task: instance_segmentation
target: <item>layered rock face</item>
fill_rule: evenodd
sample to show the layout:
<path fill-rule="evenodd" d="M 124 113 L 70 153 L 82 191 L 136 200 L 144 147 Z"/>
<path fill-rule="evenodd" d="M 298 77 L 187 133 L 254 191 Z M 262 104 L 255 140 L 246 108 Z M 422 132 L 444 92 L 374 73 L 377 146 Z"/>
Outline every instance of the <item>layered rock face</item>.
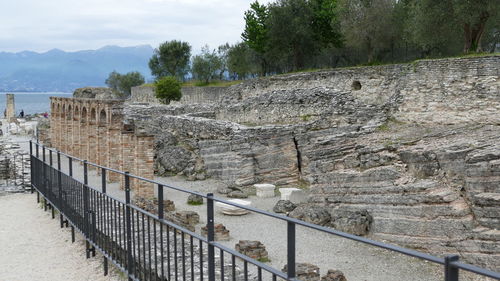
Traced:
<path fill-rule="evenodd" d="M 130 122 L 156 136 L 156 165 L 160 174 L 182 174 L 193 180 L 213 177 L 225 181 L 230 185 L 246 187 L 256 183 L 267 182 L 282 186 L 309 187 L 309 205 L 324 207 L 330 212 L 330 219 L 320 223 L 347 231 L 351 229 L 358 234 L 366 233 L 369 237 L 436 254 L 457 253 L 466 261 L 495 270 L 500 270 L 500 127 L 499 55 L 492 57 L 422 61 L 413 64 L 346 69 L 278 76 L 250 81 L 227 88 L 216 103 L 169 106 L 131 104 L 125 110 Z M 363 228 L 346 225 L 359 217 L 366 218 L 364 222 L 356 222 Z M 355 218 L 351 214 L 364 214 Z"/>

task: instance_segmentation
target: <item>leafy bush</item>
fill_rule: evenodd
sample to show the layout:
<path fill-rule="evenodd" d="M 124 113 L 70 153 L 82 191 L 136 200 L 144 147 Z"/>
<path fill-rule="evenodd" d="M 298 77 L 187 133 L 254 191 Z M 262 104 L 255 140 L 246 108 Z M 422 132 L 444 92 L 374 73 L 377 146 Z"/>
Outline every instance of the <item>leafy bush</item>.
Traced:
<path fill-rule="evenodd" d="M 160 79 L 155 82 L 155 93 L 157 98 L 163 103 L 168 104 L 172 101 L 176 101 L 180 100 L 182 96 L 181 89 L 181 84 L 175 77 L 167 76 Z"/>

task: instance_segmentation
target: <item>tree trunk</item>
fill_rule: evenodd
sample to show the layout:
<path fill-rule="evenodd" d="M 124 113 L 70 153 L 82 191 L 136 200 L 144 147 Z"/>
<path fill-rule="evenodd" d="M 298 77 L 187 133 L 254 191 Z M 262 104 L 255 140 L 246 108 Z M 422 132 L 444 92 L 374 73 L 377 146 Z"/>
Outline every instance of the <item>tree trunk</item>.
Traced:
<path fill-rule="evenodd" d="M 478 22 L 473 25 L 469 23 L 464 23 L 464 40 L 465 38 L 464 47 L 464 53 L 477 52 L 481 52 L 482 50 L 481 44 L 481 40 L 483 36 L 486 24 L 489 17 L 489 13 L 487 11 L 483 11 L 478 18 Z"/>

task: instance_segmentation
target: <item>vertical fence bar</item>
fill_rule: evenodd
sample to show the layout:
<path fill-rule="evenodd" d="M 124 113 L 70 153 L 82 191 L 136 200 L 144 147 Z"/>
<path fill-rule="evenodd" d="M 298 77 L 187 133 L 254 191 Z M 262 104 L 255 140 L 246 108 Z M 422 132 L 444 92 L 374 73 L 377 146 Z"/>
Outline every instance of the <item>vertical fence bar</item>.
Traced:
<path fill-rule="evenodd" d="M 57 165 L 58 173 L 57 171 L 58 183 L 58 196 L 60 216 L 60 228 L 63 228 L 63 221 L 64 223 L 63 215 L 64 207 L 63 209 L 62 190 L 62 184 L 61 179 L 62 181 L 61 166 L 61 157 L 59 149 L 57 152 Z"/>
<path fill-rule="evenodd" d="M 451 263 L 459 260 L 459 256 L 457 255 L 450 255 L 445 257 L 445 262 L 444 266 L 445 272 L 445 281 L 458 281 L 459 279 L 459 272 L 458 268 L 454 267 Z"/>
<path fill-rule="evenodd" d="M 287 226 L 287 278 L 290 279 L 295 278 L 296 273 L 295 270 L 295 266 L 296 244 L 296 232 L 295 223 L 288 221 Z"/>
<path fill-rule="evenodd" d="M 35 146 L 36 148 L 36 157 L 39 158 L 39 145 L 37 142 Z"/>
<path fill-rule="evenodd" d="M 215 260 L 214 247 L 212 243 L 214 240 L 214 207 L 213 194 L 208 192 L 207 197 L 207 227 L 208 249 L 208 281 L 215 281 Z"/>
<path fill-rule="evenodd" d="M 34 184 L 33 171 L 33 163 L 32 159 L 33 155 L 33 144 L 31 140 L 29 141 L 30 161 L 30 192 L 33 193 L 34 193 L 33 182 Z"/>
<path fill-rule="evenodd" d="M 130 280 L 132 280 L 130 276 L 134 270 L 134 267 L 132 255 L 132 240 L 131 235 L 132 237 L 131 226 L 131 213 L 130 200 L 131 202 L 130 193 L 130 185 L 129 172 L 125 172 L 124 179 L 125 196 L 126 208 L 126 234 L 127 250 L 126 248 L 127 254 L 127 268 L 129 279 Z"/>
<path fill-rule="evenodd" d="M 101 171 L 101 181 L 102 193 L 106 193 L 106 169 L 103 167 Z"/>
<path fill-rule="evenodd" d="M 163 223 L 162 221 L 164 217 L 164 200 L 163 189 L 163 185 L 159 184 L 158 183 L 158 188 L 157 192 L 158 196 L 158 217 L 160 221 L 160 252 L 161 258 L 160 256 L 161 264 L 160 263 L 161 271 L 161 280 L 165 280 L 164 271 L 164 266 L 163 239 Z"/>
<path fill-rule="evenodd" d="M 43 181 L 42 185 L 43 185 L 42 189 L 46 194 L 46 190 L 48 186 L 48 181 L 46 177 L 46 159 L 45 146 L 42 146 L 42 181 Z M 47 209 L 47 202 L 46 198 L 43 198 L 44 204 L 44 211 L 48 210 Z M 38 148 L 38 146 L 36 147 Z M 38 149 L 36 150 L 38 151 Z"/>
<path fill-rule="evenodd" d="M 72 177 L 73 175 L 73 167 L 72 162 L 73 164 L 72 159 L 73 161 L 72 157 L 68 157 L 69 171 L 69 176 Z"/>
<path fill-rule="evenodd" d="M 90 246 L 88 241 L 89 237 L 89 219 L 88 214 L 89 216 L 88 199 L 87 189 L 88 179 L 88 165 L 86 160 L 85 159 L 83 163 L 84 177 L 84 183 L 82 191 L 83 193 L 83 211 L 84 215 L 83 230 L 84 235 L 86 238 L 86 259 L 90 258 Z"/>

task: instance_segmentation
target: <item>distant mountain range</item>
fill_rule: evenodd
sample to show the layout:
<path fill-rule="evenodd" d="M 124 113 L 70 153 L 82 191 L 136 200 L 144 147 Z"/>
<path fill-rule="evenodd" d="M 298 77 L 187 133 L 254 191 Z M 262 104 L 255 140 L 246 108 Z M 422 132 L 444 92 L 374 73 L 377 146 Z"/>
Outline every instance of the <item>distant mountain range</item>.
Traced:
<path fill-rule="evenodd" d="M 39 53 L 28 51 L 16 53 L 0 52 L 0 91 L 52 91 L 71 92 L 77 88 L 88 86 L 104 86 L 109 73 L 115 70 L 121 74 L 131 71 L 138 71 L 144 75 L 147 81 L 151 79 L 148 62 L 153 53 L 153 48 L 148 45 L 129 47 L 108 46 L 95 50 L 88 50 L 73 52 L 65 52 L 56 48 L 44 53 Z"/>

